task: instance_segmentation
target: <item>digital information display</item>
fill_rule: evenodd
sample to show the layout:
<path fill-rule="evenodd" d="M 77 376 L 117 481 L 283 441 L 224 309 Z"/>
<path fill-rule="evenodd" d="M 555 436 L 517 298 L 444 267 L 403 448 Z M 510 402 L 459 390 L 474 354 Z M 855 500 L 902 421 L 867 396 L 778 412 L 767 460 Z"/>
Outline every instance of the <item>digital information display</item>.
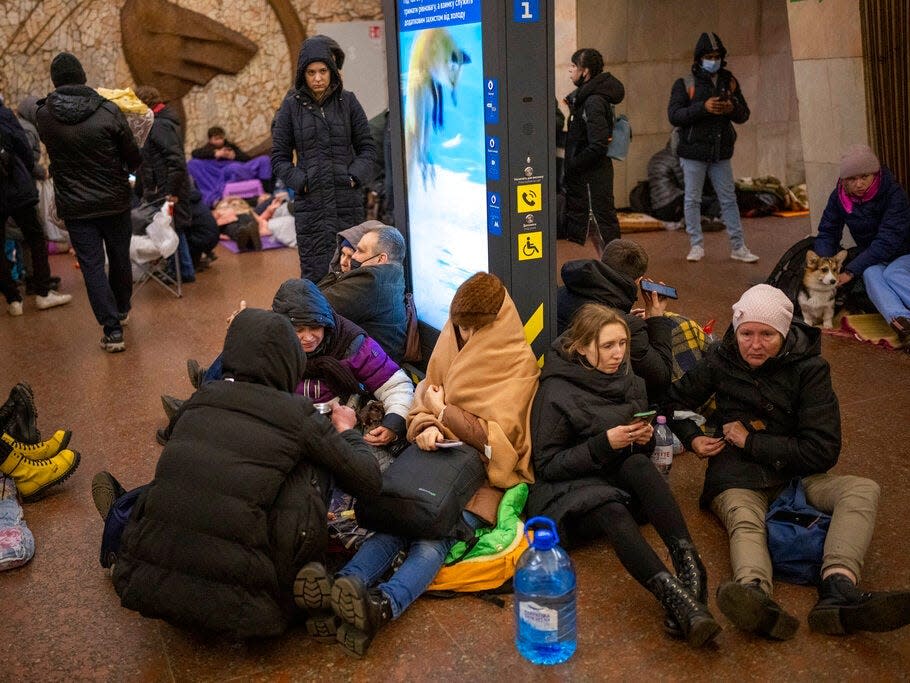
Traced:
<path fill-rule="evenodd" d="M 490 99 L 484 79 L 480 0 L 398 0 L 399 60 L 407 194 L 409 255 L 415 301 L 420 320 L 439 331 L 447 319 L 450 302 L 458 286 L 475 272 L 489 270 L 487 196 L 486 180 L 491 165 L 499 163 L 488 146 L 484 125 L 489 116 Z"/>

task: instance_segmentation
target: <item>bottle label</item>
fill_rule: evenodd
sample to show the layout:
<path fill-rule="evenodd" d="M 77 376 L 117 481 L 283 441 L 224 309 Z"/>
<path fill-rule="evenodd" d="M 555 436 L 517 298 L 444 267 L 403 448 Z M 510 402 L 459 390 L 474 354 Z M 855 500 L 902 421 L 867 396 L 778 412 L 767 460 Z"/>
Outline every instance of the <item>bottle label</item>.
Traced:
<path fill-rule="evenodd" d="M 659 467 L 665 467 L 672 464 L 673 458 L 673 445 L 666 446 L 660 445 L 662 446 L 656 446 L 652 455 L 652 462 Z"/>
<path fill-rule="evenodd" d="M 559 620 L 558 611 L 531 601 L 523 601 L 519 603 L 519 616 L 522 622 L 534 629 L 539 631 L 558 632 Z"/>

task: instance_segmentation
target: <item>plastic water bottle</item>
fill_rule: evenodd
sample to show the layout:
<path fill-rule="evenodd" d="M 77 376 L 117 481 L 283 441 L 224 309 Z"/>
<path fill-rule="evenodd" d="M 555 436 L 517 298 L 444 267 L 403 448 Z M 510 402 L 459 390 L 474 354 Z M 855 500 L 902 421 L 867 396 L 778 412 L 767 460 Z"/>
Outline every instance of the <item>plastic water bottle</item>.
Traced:
<path fill-rule="evenodd" d="M 666 416 L 657 416 L 657 426 L 655 430 L 655 447 L 651 457 L 652 462 L 665 478 L 668 477 L 672 464 L 674 452 L 674 438 L 672 432 L 667 424 Z"/>
<path fill-rule="evenodd" d="M 546 517 L 534 517 L 526 522 L 525 533 L 530 546 L 519 558 L 513 582 L 516 631 L 515 642 L 519 653 L 532 663 L 550 665 L 564 662 L 572 656 L 577 646 L 576 613 L 576 577 L 573 564 L 567 553 L 558 545 L 559 539 L 554 521 Z M 533 538 L 527 534 L 533 529 Z"/>

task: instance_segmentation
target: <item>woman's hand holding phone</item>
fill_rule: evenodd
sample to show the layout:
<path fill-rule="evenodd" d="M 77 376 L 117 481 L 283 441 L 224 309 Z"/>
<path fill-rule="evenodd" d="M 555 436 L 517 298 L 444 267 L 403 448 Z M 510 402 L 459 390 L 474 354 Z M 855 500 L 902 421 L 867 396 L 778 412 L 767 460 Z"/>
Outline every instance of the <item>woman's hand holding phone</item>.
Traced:
<path fill-rule="evenodd" d="M 606 431 L 606 435 L 611 446 L 614 450 L 618 450 L 629 447 L 633 444 L 645 445 L 651 440 L 653 433 L 653 428 L 651 424 L 645 421 L 639 420 L 630 424 L 624 425 L 619 425 Z"/>

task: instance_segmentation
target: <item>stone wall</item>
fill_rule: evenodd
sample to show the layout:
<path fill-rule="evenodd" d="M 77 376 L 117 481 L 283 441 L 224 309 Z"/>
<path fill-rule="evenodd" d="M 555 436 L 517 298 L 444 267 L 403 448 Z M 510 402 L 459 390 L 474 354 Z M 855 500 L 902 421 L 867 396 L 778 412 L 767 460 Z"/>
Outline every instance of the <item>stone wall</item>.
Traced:
<path fill-rule="evenodd" d="M 296 53 L 290 54 L 276 10 L 277 5 L 292 4 L 309 35 L 317 23 L 382 18 L 380 0 L 178 0 L 175 4 L 213 19 L 253 41 L 259 49 L 243 70 L 235 76 L 219 75 L 203 86 L 195 87 L 181 100 L 187 120 L 186 137 L 188 149 L 203 142 L 208 125 L 221 124 L 241 147 L 253 147 L 267 138 L 274 113 L 292 82 Z M 61 50 L 71 51 L 82 60 L 90 86 L 114 88 L 135 87 L 121 45 L 120 15 L 124 2 L 107 0 L 3 0 L 0 16 L 0 94 L 13 106 L 28 94 L 42 96 L 52 90 L 49 74 L 49 65 L 55 54 Z"/>
<path fill-rule="evenodd" d="M 625 83 L 627 99 L 616 110 L 629 116 L 634 136 L 628 159 L 615 164 L 615 191 L 617 206 L 627 205 L 629 191 L 646 176 L 646 165 L 651 155 L 666 144 L 671 128 L 665 111 L 674 80 L 690 72 L 695 42 L 704 30 L 717 32 L 728 51 L 728 66 L 740 82 L 752 113 L 749 123 L 737 127 L 738 139 L 732 163 L 736 177 L 771 174 L 791 184 L 804 181 L 803 159 L 786 2 L 782 0 L 703 0 L 697 3 L 660 0 L 577 0 L 577 47 L 595 47 L 603 53 L 607 69 Z M 564 67 L 556 71 L 556 93 L 561 98 L 573 89 Z"/>

